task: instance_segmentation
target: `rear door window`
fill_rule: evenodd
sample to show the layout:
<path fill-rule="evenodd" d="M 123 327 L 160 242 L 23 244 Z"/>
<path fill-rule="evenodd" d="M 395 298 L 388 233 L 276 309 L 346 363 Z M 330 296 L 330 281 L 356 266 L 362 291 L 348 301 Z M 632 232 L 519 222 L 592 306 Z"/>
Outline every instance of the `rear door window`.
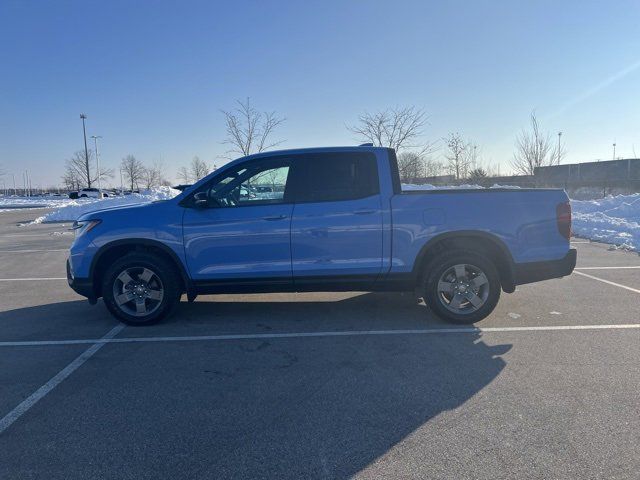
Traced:
<path fill-rule="evenodd" d="M 293 172 L 292 191 L 296 202 L 325 202 L 350 200 L 368 197 L 379 193 L 379 184 L 377 164 L 375 155 L 365 152 L 338 152 L 300 155 L 295 157 L 292 163 Z"/>

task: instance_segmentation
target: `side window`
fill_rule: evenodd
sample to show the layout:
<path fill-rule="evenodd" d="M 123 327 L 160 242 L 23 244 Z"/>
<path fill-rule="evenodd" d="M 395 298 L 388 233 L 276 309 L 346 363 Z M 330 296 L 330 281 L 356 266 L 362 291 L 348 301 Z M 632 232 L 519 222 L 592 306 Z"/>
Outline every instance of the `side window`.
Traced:
<path fill-rule="evenodd" d="M 267 159 L 263 161 L 257 161 L 242 165 L 225 173 L 223 177 L 216 178 L 206 189 L 208 199 L 211 206 L 224 207 L 232 207 L 248 205 L 256 205 L 284 203 L 289 173 L 289 165 L 287 160 L 279 160 Z"/>
<path fill-rule="evenodd" d="M 379 193 L 379 185 L 377 164 L 375 155 L 368 153 L 346 153 L 313 154 L 302 156 L 298 159 L 293 160 L 297 173 L 296 177 L 295 196 L 296 201 L 307 202 L 319 202 L 349 200 L 368 197 Z"/>

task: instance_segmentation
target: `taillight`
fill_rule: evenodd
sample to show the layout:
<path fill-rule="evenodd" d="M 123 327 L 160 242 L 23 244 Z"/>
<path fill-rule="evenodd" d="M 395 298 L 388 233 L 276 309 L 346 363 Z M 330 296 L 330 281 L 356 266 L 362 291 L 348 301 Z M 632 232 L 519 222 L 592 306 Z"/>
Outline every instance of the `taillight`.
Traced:
<path fill-rule="evenodd" d="M 571 235 L 571 225 L 572 219 L 570 202 L 564 202 L 557 205 L 556 209 L 557 225 L 559 232 L 564 238 L 569 239 Z"/>

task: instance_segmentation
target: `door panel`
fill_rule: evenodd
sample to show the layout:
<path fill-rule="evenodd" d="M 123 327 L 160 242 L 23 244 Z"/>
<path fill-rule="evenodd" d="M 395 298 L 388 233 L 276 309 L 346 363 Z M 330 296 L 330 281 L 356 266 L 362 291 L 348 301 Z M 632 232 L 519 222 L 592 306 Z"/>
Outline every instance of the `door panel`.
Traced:
<path fill-rule="evenodd" d="M 235 280 L 233 281 L 273 278 L 290 284 L 292 280 L 291 267 L 290 228 L 293 204 L 287 191 L 290 159 L 281 157 L 272 157 L 242 162 L 223 170 L 192 195 L 192 208 L 186 208 L 183 220 L 183 232 L 186 258 L 191 277 L 197 281 Z"/>
<path fill-rule="evenodd" d="M 183 221 L 184 242 L 187 261 L 191 277 L 195 280 L 239 279 L 248 278 L 291 278 L 290 227 L 293 204 L 279 204 L 277 205 L 261 205 L 232 208 L 186 209 Z"/>
<path fill-rule="evenodd" d="M 293 163 L 292 184 L 295 201 L 291 229 L 292 269 L 296 285 L 303 283 L 302 277 L 375 277 L 381 272 L 383 253 L 383 218 L 376 157 L 368 152 L 333 152 L 302 156 Z"/>
<path fill-rule="evenodd" d="M 291 228 L 292 265 L 294 277 L 344 275 L 378 275 L 382 268 L 383 242 L 383 221 L 379 195 L 366 198 L 346 201 L 296 204 L 293 213 Z"/>

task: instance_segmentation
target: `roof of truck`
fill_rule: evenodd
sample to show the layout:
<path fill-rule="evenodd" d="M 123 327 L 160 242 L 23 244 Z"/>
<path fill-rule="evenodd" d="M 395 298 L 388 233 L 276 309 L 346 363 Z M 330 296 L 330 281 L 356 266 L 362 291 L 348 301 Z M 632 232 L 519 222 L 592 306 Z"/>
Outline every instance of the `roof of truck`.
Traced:
<path fill-rule="evenodd" d="M 293 155 L 305 153 L 317 153 L 340 152 L 357 152 L 366 151 L 387 150 L 389 147 L 376 147 L 370 144 L 364 144 L 357 146 L 340 146 L 318 147 L 297 148 L 291 149 L 271 150 L 253 154 L 233 160 L 234 161 L 266 157 L 270 156 L 287 155 Z"/>

